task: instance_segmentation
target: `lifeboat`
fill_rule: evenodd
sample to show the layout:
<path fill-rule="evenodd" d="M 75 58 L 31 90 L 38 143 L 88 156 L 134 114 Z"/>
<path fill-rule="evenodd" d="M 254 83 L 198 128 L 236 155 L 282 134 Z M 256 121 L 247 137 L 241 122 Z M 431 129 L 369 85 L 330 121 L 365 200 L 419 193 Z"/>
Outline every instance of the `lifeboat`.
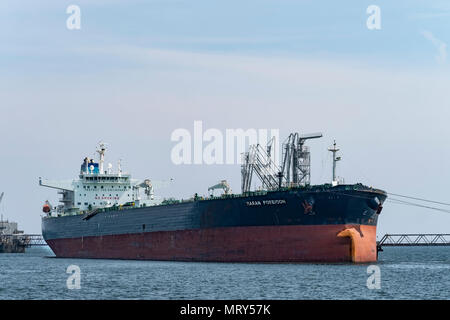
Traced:
<path fill-rule="evenodd" d="M 51 212 L 51 208 L 52 209 L 50 204 L 46 201 L 46 202 L 43 206 L 42 210 L 44 213 L 48 213 Z"/>

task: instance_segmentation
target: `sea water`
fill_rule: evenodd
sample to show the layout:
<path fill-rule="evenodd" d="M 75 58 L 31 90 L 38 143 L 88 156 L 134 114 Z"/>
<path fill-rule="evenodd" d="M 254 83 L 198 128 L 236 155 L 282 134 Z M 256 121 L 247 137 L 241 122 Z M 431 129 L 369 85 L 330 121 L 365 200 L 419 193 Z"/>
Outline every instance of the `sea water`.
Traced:
<path fill-rule="evenodd" d="M 32 247 L 23 254 L 0 254 L 0 299 L 212 299 L 450 299 L 450 247 L 389 247 L 379 254 L 379 262 L 370 264 L 306 264 L 205 263 L 189 262 L 145 261 L 55 258 L 49 247 Z"/>

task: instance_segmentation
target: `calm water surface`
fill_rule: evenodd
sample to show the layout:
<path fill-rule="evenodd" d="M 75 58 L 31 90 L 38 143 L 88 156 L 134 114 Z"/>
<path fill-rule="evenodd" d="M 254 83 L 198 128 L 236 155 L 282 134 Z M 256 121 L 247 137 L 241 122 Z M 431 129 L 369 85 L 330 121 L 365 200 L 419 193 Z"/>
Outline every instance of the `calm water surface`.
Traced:
<path fill-rule="evenodd" d="M 200 263 L 104 260 L 70 259 L 55 258 L 48 247 L 29 248 L 26 254 L 0 254 L 0 299 L 450 299 L 450 247 L 425 247 L 385 248 L 376 264 L 381 270 L 381 289 L 368 289 L 366 283 L 369 276 L 366 268 L 370 265 L 334 264 L 248 264 L 226 263 Z M 68 276 L 66 270 L 69 265 L 78 265 L 81 271 L 81 288 L 69 290 L 66 283 Z"/>

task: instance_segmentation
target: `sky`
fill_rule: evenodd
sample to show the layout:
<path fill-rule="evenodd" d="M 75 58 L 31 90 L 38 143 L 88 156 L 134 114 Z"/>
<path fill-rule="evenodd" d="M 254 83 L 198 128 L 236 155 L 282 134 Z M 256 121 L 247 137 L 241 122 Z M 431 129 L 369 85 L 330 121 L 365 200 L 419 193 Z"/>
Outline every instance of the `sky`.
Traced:
<path fill-rule="evenodd" d="M 323 132 L 323 138 L 308 142 L 312 153 L 311 179 L 313 184 L 329 182 L 331 178 L 331 156 L 327 149 L 336 138 L 343 159 L 338 164 L 337 173 L 348 183 L 359 182 L 395 193 L 449 203 L 450 113 L 449 82 L 450 4 L 446 1 L 296 1 L 292 0 L 228 1 L 137 1 L 95 1 L 3 0 L 0 4 L 0 161 L 2 169 L 0 188 L 5 194 L 0 210 L 4 217 L 17 222 L 26 233 L 39 233 L 42 204 L 47 199 L 56 204 L 58 197 L 55 190 L 38 187 L 38 177 L 62 181 L 76 178 L 83 158 L 94 154 L 98 141 L 106 141 L 109 148 L 105 159 L 116 167 L 117 160 L 122 158 L 122 167 L 136 178 L 159 180 L 174 179 L 173 186 L 156 191 L 160 196 L 186 198 L 196 193 L 207 194 L 207 188 L 226 178 L 236 194 L 240 192 L 240 165 L 174 165 L 170 156 L 174 143 L 170 138 L 173 131 L 182 127 L 193 133 L 194 121 L 202 121 L 204 129 L 279 129 L 282 140 L 291 132 Z M 387 202 L 379 219 L 378 233 L 450 232 L 450 214 Z M 78 5 L 81 11 L 81 29 L 69 30 L 65 24 L 70 15 L 65 10 L 71 5 Z M 381 29 L 369 30 L 365 24 L 370 15 L 366 11 L 371 4 L 380 7 Z"/>

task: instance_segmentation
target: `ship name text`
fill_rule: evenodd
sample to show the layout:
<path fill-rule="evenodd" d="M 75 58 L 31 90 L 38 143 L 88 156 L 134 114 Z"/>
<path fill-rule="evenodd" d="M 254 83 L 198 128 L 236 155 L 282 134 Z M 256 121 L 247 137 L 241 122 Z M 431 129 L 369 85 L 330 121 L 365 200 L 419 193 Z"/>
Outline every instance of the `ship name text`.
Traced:
<path fill-rule="evenodd" d="M 275 200 L 266 200 L 258 201 L 260 200 L 251 201 L 247 201 L 246 204 L 248 206 L 252 206 L 271 205 L 281 205 L 286 204 L 286 200 L 282 199 L 276 199 L 278 200 L 273 199 Z"/>

